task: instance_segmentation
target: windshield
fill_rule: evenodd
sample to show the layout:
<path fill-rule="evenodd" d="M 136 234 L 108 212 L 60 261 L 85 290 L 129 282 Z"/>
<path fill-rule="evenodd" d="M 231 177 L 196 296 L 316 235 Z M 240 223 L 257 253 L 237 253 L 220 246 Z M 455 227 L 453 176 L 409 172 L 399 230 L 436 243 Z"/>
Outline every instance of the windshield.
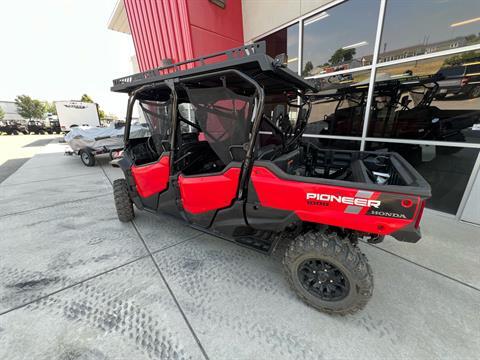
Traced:
<path fill-rule="evenodd" d="M 187 91 L 191 104 L 195 110 L 194 118 L 203 133 L 205 139 L 210 145 L 219 158 L 227 165 L 232 159 L 232 146 L 245 144 L 249 140 L 250 122 L 252 115 L 254 101 L 253 97 L 239 95 L 225 87 L 214 87 L 216 88 L 196 89 L 187 89 Z"/>

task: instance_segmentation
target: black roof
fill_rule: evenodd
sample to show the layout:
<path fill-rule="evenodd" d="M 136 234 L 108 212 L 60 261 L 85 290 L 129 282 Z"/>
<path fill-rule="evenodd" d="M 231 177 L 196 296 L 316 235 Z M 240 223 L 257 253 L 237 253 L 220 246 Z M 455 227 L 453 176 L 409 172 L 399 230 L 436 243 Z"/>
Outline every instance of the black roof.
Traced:
<path fill-rule="evenodd" d="M 159 83 L 159 85 L 166 80 L 180 81 L 193 76 L 204 75 L 218 71 L 233 69 L 237 70 L 251 77 L 263 87 L 278 90 L 288 90 L 294 88 L 304 91 L 315 91 L 316 89 L 313 84 L 299 76 L 289 69 L 281 65 L 279 61 L 273 59 L 265 53 L 265 41 L 251 44 L 178 63 L 156 68 L 143 72 L 120 78 L 113 80 L 112 92 L 119 92 L 128 93 L 145 85 L 150 84 Z"/>

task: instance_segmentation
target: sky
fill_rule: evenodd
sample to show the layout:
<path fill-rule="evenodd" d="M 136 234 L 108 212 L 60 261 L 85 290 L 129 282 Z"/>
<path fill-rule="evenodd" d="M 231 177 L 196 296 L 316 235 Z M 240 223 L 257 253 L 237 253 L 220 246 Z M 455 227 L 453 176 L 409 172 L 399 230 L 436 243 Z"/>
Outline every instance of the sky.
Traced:
<path fill-rule="evenodd" d="M 13 101 L 16 96 L 24 94 L 43 101 L 78 100 L 85 92 L 109 114 L 114 114 L 121 118 L 125 116 L 127 95 L 109 92 L 113 79 L 132 74 L 131 56 L 135 53 L 131 36 L 107 29 L 108 22 L 116 4 L 116 0 L 0 0 L 0 101 Z"/>

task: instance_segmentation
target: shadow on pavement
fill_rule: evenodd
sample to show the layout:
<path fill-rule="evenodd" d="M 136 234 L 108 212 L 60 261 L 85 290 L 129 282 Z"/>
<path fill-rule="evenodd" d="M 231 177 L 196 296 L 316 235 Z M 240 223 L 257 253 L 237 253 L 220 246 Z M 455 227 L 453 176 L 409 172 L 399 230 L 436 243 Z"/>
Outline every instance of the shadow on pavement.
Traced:
<path fill-rule="evenodd" d="M 25 163 L 25 162 L 29 160 L 31 158 L 26 158 L 10 159 L 0 166 L 0 183 L 1 183 L 6 179 Z"/>
<path fill-rule="evenodd" d="M 53 139 L 39 139 L 23 146 L 23 148 L 28 147 L 37 147 L 44 146 L 50 143 Z"/>

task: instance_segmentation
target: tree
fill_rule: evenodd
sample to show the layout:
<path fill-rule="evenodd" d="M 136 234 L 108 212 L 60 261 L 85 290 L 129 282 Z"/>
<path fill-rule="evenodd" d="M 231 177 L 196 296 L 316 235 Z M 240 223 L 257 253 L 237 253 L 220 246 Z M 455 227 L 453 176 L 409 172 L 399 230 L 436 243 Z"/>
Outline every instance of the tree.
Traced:
<path fill-rule="evenodd" d="M 54 103 L 55 102 L 51 102 L 45 101 L 44 106 L 46 114 L 47 113 L 54 114 L 52 115 L 57 115 L 56 107 Z"/>
<path fill-rule="evenodd" d="M 356 49 L 353 48 L 349 49 L 344 49 L 340 48 L 335 51 L 335 52 L 329 60 L 329 61 L 332 65 L 336 65 L 341 63 L 344 62 L 351 61 L 356 53 Z"/>
<path fill-rule="evenodd" d="M 102 120 L 104 119 L 106 115 L 104 111 L 105 110 L 100 109 L 98 105 L 97 104 L 98 116 L 99 114 L 99 119 Z"/>
<path fill-rule="evenodd" d="M 92 103 L 94 102 L 92 98 L 88 95 L 87 94 L 83 94 L 80 100 L 82 102 Z"/>
<path fill-rule="evenodd" d="M 5 113 L 2 107 L 0 107 L 0 120 L 4 120 L 3 119 L 5 115 Z"/>
<path fill-rule="evenodd" d="M 44 118 L 45 109 L 44 105 L 40 100 L 33 99 L 29 96 L 25 95 L 20 95 L 15 98 L 15 103 L 18 112 L 23 118 L 31 120 L 32 118 L 39 119 Z"/>
<path fill-rule="evenodd" d="M 88 95 L 87 94 L 83 94 L 80 100 L 81 102 L 94 103 L 93 99 Z M 100 120 L 104 119 L 106 115 L 105 116 L 105 112 L 101 109 L 99 105 L 97 103 L 97 109 L 99 117 Z"/>
<path fill-rule="evenodd" d="M 463 54 L 453 56 L 448 58 L 444 61 L 444 65 L 453 66 L 460 65 L 464 63 L 478 61 L 480 57 L 476 52 L 472 51 L 471 52 L 461 53 Z"/>
<path fill-rule="evenodd" d="M 302 72 L 302 76 L 306 76 L 310 75 L 311 69 L 312 71 L 314 67 L 311 61 L 307 61 Z"/>

